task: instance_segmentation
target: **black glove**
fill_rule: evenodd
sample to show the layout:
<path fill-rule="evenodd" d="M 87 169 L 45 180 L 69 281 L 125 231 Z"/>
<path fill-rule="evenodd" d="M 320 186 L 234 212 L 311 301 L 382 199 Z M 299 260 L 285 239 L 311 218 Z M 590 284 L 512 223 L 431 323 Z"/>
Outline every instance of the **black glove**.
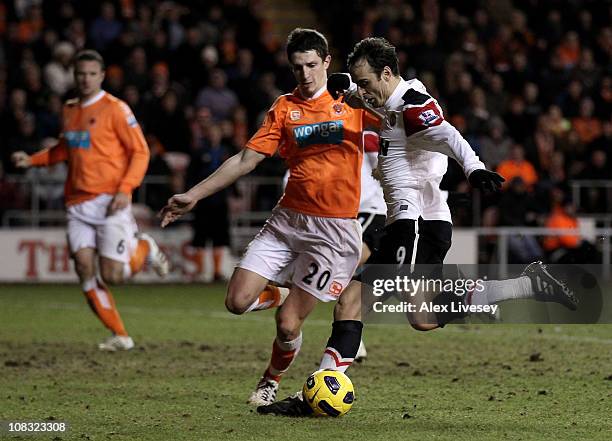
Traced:
<path fill-rule="evenodd" d="M 351 79 L 349 74 L 345 73 L 333 73 L 328 77 L 327 84 L 327 88 L 329 92 L 334 99 L 338 99 L 341 93 L 342 93 L 350 88 Z"/>
<path fill-rule="evenodd" d="M 485 192 L 495 192 L 500 190 L 502 183 L 506 181 L 502 176 L 495 172 L 484 169 L 477 169 L 470 174 L 468 179 L 470 184 L 473 188 L 477 188 Z"/>

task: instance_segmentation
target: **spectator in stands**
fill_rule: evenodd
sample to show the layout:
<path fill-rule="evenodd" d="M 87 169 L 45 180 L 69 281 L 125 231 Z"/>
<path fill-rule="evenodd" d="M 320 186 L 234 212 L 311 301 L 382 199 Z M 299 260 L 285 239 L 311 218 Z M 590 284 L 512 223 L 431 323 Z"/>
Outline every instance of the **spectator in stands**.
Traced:
<path fill-rule="evenodd" d="M 172 172 L 168 164 L 163 158 L 164 148 L 154 135 L 147 135 L 146 138 L 150 151 L 150 158 L 148 167 L 145 178 L 146 183 L 147 177 L 151 177 L 156 180 L 161 180 L 168 179 L 168 182 L 152 182 L 146 184 L 146 196 L 145 201 L 138 201 L 143 202 L 155 212 L 157 212 L 163 207 L 174 192 L 170 182 Z"/>
<path fill-rule="evenodd" d="M 556 51 L 565 69 L 569 70 L 576 66 L 580 58 L 581 50 L 578 35 L 575 31 L 569 31 L 563 38 L 561 44 L 557 47 Z"/>
<path fill-rule="evenodd" d="M 525 105 L 525 114 L 533 121 L 537 121 L 542 113 L 542 106 L 540 101 L 539 92 L 539 88 L 537 84 L 533 82 L 526 82 L 522 91 L 522 95 Z"/>
<path fill-rule="evenodd" d="M 578 222 L 574 215 L 573 205 L 569 199 L 568 200 L 560 189 L 554 189 L 551 195 L 552 205 L 551 213 L 546 220 L 545 225 L 548 228 L 568 228 L 578 229 Z M 548 236 L 543 241 L 543 246 L 546 251 L 551 253 L 559 249 L 570 249 L 577 248 L 580 242 L 580 236 L 569 233 L 562 234 L 564 235 Z"/>
<path fill-rule="evenodd" d="M 499 224 L 503 226 L 521 226 L 528 225 L 535 226 L 538 213 L 537 204 L 535 199 L 529 192 L 521 176 L 515 176 L 509 180 L 507 187 L 502 196 L 499 203 Z M 543 253 L 534 236 L 524 235 L 514 235 L 509 237 L 509 243 L 510 259 L 512 263 L 527 263 L 541 259 Z"/>
<path fill-rule="evenodd" d="M 557 140 L 566 137 L 571 128 L 571 122 L 565 118 L 559 106 L 553 105 L 549 107 L 547 114 L 549 118 L 550 130 Z"/>
<path fill-rule="evenodd" d="M 41 139 L 52 137 L 53 138 L 57 138 L 61 130 L 62 104 L 61 98 L 55 94 L 50 94 L 47 98 L 47 106 L 36 114 L 36 121 L 39 135 Z"/>
<path fill-rule="evenodd" d="M 214 119 L 218 121 L 229 118 L 235 108 L 238 104 L 238 100 L 236 94 L 226 86 L 226 76 L 222 69 L 214 69 L 211 73 L 209 85 L 201 90 L 198 95 L 195 103 L 197 107 L 205 107 L 209 108 Z"/>
<path fill-rule="evenodd" d="M 506 183 L 504 187 L 508 187 L 510 182 L 516 177 L 520 177 L 528 190 L 531 191 L 538 178 L 537 173 L 531 163 L 525 159 L 525 155 L 523 146 L 519 144 L 514 144 L 511 148 L 507 159 L 500 163 L 496 170 L 497 172 L 506 178 Z"/>
<path fill-rule="evenodd" d="M 111 65 L 106 68 L 105 83 L 105 90 L 115 96 L 120 96 L 123 94 L 124 84 L 124 74 L 122 68 L 117 65 Z"/>
<path fill-rule="evenodd" d="M 470 94 L 470 105 L 464 112 L 467 125 L 467 132 L 474 135 L 480 135 L 487 132 L 490 115 L 486 107 L 486 96 L 483 90 L 479 87 L 475 87 Z"/>
<path fill-rule="evenodd" d="M 106 1 L 101 4 L 100 11 L 100 16 L 93 21 L 91 25 L 89 34 L 94 47 L 99 51 L 104 51 L 109 43 L 119 36 L 122 29 L 122 25 L 120 21 L 115 18 L 115 8 L 112 2 Z"/>
<path fill-rule="evenodd" d="M 579 110 L 579 115 L 571 120 L 573 129 L 575 130 L 581 142 L 586 145 L 599 137 L 602 133 L 602 124 L 600 120 L 594 116 L 594 104 L 591 98 L 586 97 L 581 100 Z"/>
<path fill-rule="evenodd" d="M 74 81 L 72 63 L 72 58 L 75 52 L 74 47 L 70 42 L 64 42 L 57 43 L 53 50 L 53 59 L 44 68 L 44 79 L 48 87 L 56 94 L 62 97 L 74 86 Z"/>
<path fill-rule="evenodd" d="M 576 234 L 564 232 L 560 234 L 547 236 L 543 241 L 543 247 L 548 254 L 548 260 L 552 262 L 565 264 L 574 263 L 597 263 L 601 262 L 601 255 L 593 245 Z M 553 207 L 550 214 L 545 223 L 546 228 L 567 229 L 578 229 L 579 224 L 575 214 L 575 207 L 572 201 L 566 196 L 562 190 L 555 188 L 551 194 L 551 199 Z"/>
<path fill-rule="evenodd" d="M 582 84 L 576 80 L 571 80 L 567 86 L 566 90 L 559 96 L 558 102 L 564 116 L 571 118 L 578 116 L 580 104 L 584 95 Z"/>
<path fill-rule="evenodd" d="M 505 91 L 504 83 L 501 75 L 497 74 L 491 75 L 489 80 L 486 101 L 487 99 L 487 108 L 491 114 L 501 116 L 505 114 L 509 99 Z"/>
<path fill-rule="evenodd" d="M 181 45 L 173 52 L 172 59 L 172 74 L 180 83 L 191 85 L 195 84 L 199 79 L 193 75 L 198 73 L 197 69 L 194 69 L 194 61 L 200 59 L 200 53 L 203 46 L 203 39 L 201 30 L 196 25 L 188 27 L 185 31 L 185 38 Z"/>
<path fill-rule="evenodd" d="M 479 155 L 488 168 L 492 170 L 496 169 L 501 162 L 507 158 L 513 141 L 505 134 L 505 127 L 502 120 L 498 117 L 493 117 L 488 122 L 488 132 L 480 137 L 477 144 L 480 146 Z"/>
<path fill-rule="evenodd" d="M 135 85 L 142 94 L 147 90 L 149 83 L 149 74 L 146 53 L 142 47 L 138 46 L 133 49 L 127 61 L 124 69 L 125 73 L 124 79 L 126 84 Z"/>
<path fill-rule="evenodd" d="M 136 86 L 132 85 L 127 85 L 124 89 L 122 96 L 124 100 L 132 110 L 138 121 L 142 121 L 144 124 L 145 120 L 146 108 L 139 91 Z"/>
<path fill-rule="evenodd" d="M 20 151 L 24 151 L 29 154 L 33 154 L 39 150 L 41 144 L 41 140 L 36 130 L 36 122 L 34 114 L 30 113 L 27 113 L 17 121 L 17 132 L 15 136 L 9 139 L 8 145 L 10 152 L 9 157 L 13 152 Z M 7 169 L 12 173 L 16 172 L 17 170 L 11 166 Z"/>
<path fill-rule="evenodd" d="M 207 247 L 209 240 L 212 245 L 213 275 L 213 281 L 223 280 L 223 260 L 224 248 L 229 246 L 229 228 L 228 205 L 227 199 L 230 189 L 225 189 L 201 201 L 193 210 L 194 216 L 193 226 L 194 234 L 192 241 L 194 247 L 203 249 Z M 210 124 L 203 136 L 194 140 L 194 148 L 187 174 L 188 178 L 187 187 L 192 186 L 209 176 L 227 159 L 234 153 L 222 143 L 222 133 L 220 127 L 215 124 Z M 202 249 L 200 255 L 203 260 Z"/>
<path fill-rule="evenodd" d="M 503 117 L 507 128 L 509 136 L 517 142 L 522 143 L 532 134 L 535 127 L 535 122 L 530 116 L 526 114 L 525 103 L 521 96 L 513 96 L 510 101 L 508 111 Z"/>
<path fill-rule="evenodd" d="M 598 181 L 612 180 L 612 171 L 610 168 L 606 151 L 602 150 L 594 150 L 591 153 L 589 162 L 584 169 L 576 178 L 577 180 Z M 584 188 L 581 192 L 581 209 L 587 212 L 594 213 L 600 213 L 610 211 L 608 196 L 610 190 L 597 184 Z"/>
<path fill-rule="evenodd" d="M 155 105 L 146 121 L 148 131 L 156 136 L 163 146 L 166 151 L 176 151 L 188 153 L 190 150 L 190 131 L 184 111 L 179 105 L 177 93 L 172 89 L 169 89 L 162 98 L 158 105 Z"/>

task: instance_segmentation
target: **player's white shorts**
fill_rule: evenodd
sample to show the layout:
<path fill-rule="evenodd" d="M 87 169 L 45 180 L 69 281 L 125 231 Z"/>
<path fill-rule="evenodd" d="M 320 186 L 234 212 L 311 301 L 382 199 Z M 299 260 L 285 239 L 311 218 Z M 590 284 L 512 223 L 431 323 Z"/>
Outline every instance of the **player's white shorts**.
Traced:
<path fill-rule="evenodd" d="M 361 235 L 361 224 L 355 219 L 318 217 L 299 213 L 282 207 L 276 207 L 263 228 L 251 242 L 237 266 L 254 272 L 272 281 L 286 283 L 289 276 L 292 284 L 302 289 L 323 301 L 335 301 L 350 281 L 358 265 L 362 246 Z"/>
<path fill-rule="evenodd" d="M 127 263 L 137 243 L 135 235 L 137 231 L 137 226 L 131 210 L 131 205 L 107 217 L 106 213 L 114 195 L 102 194 L 95 198 L 79 204 L 72 205 L 67 208 L 67 232 L 69 248 L 72 255 L 82 248 L 96 248 L 99 255 L 118 261 Z"/>

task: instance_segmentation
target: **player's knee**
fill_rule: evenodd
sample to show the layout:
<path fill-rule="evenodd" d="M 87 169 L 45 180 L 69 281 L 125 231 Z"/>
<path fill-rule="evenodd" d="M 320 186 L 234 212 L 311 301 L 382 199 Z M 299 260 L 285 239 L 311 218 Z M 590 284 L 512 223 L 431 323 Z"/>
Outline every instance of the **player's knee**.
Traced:
<path fill-rule="evenodd" d="M 114 268 L 106 266 L 102 266 L 100 269 L 100 274 L 104 283 L 112 285 L 119 284 L 123 282 L 123 272 Z"/>
<path fill-rule="evenodd" d="M 244 302 L 241 302 L 236 295 L 232 295 L 233 291 L 229 290 L 227 295 L 225 299 L 225 303 L 226 309 L 233 314 L 240 315 L 247 311 L 249 305 Z"/>
<path fill-rule="evenodd" d="M 360 320 L 361 316 L 360 305 L 356 304 L 353 302 L 339 302 L 335 305 L 334 312 L 334 320 Z"/>
<path fill-rule="evenodd" d="M 277 326 L 277 336 L 283 341 L 290 341 L 296 339 L 300 335 L 302 322 L 299 317 L 295 317 L 284 314 L 277 314 L 276 318 Z"/>
<path fill-rule="evenodd" d="M 75 270 L 81 281 L 87 280 L 93 278 L 95 274 L 94 271 L 94 265 L 89 262 L 82 260 L 75 260 Z"/>

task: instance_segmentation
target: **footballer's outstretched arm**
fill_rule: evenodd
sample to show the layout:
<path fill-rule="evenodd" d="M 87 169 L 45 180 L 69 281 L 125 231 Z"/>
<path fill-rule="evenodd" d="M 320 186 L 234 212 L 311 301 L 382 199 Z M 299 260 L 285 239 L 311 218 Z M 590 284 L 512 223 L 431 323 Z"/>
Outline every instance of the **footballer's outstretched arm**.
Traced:
<path fill-rule="evenodd" d="M 226 160 L 214 173 L 193 187 L 185 193 L 172 196 L 168 201 L 167 205 L 160 210 L 161 226 L 164 227 L 192 209 L 198 201 L 211 195 L 227 187 L 233 183 L 239 178 L 251 172 L 266 156 L 247 147 L 240 152 Z"/>
<path fill-rule="evenodd" d="M 68 157 L 68 151 L 66 145 L 65 140 L 62 136 L 57 144 L 51 147 L 30 155 L 23 151 L 17 151 L 11 155 L 11 160 L 17 168 L 23 168 L 47 166 L 52 165 L 59 162 L 66 161 Z"/>

